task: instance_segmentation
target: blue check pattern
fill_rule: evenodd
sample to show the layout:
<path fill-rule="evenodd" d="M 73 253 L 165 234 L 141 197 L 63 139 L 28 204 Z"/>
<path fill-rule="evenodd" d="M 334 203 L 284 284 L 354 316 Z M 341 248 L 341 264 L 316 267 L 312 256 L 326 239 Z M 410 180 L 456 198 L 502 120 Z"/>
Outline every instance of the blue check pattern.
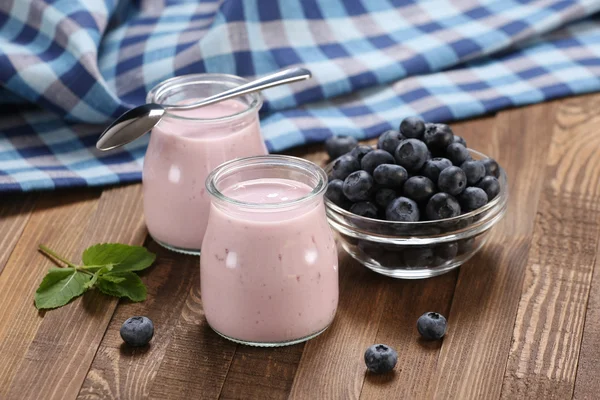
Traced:
<path fill-rule="evenodd" d="M 287 66 L 305 66 L 313 71 L 313 80 L 265 91 L 261 120 L 263 134 L 270 151 L 281 151 L 296 145 L 322 141 L 335 134 L 369 138 L 397 125 L 407 115 L 419 115 L 430 121 L 451 121 L 560 97 L 600 90 L 600 1 L 596 0 L 461 0 L 195 0 L 0 0 L 0 192 L 7 192 L 116 184 L 140 180 L 148 136 L 110 153 L 95 151 L 96 139 L 105 126 L 127 109 L 143 103 L 147 92 L 157 83 L 173 76 L 203 72 L 223 72 L 252 78 Z"/>

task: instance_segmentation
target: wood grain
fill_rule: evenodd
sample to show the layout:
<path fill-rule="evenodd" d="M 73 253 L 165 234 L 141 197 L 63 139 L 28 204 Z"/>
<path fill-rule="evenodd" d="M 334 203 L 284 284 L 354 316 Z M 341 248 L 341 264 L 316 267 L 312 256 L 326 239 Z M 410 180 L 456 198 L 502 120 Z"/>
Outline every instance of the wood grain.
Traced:
<path fill-rule="evenodd" d="M 221 390 L 235 352 L 236 344 L 220 337 L 208 325 L 204 316 L 199 289 L 199 285 L 195 283 L 190 289 L 176 327 L 171 334 L 171 339 L 166 351 L 162 362 L 151 387 L 149 397 L 153 399 L 181 399 L 185 398 L 204 399 L 213 399 L 217 398 Z"/>
<path fill-rule="evenodd" d="M 452 331 L 444 340 L 437 366 L 434 383 L 429 387 L 427 398 L 452 399 L 467 399 L 474 398 L 493 399 L 499 397 L 517 308 L 518 298 L 521 292 L 525 266 L 534 219 L 544 176 L 538 172 L 546 165 L 547 152 L 550 142 L 556 102 L 502 112 L 496 116 L 496 129 L 492 132 L 481 132 L 490 138 L 491 151 L 486 153 L 497 159 L 507 172 L 510 192 L 508 212 L 492 233 L 489 245 L 470 262 L 461 268 L 448 320 Z"/>
<path fill-rule="evenodd" d="M 600 204 L 597 197 L 600 192 L 600 157 L 600 138 L 597 134 L 598 116 L 583 118 L 574 112 L 579 104 L 582 112 L 584 98 L 566 101 L 559 106 L 548 162 L 544 175 L 544 191 L 540 199 L 518 312 L 502 392 L 502 398 L 528 397 L 564 399 L 572 396 L 574 387 L 585 315 L 600 232 Z"/>
<path fill-rule="evenodd" d="M 6 263 L 15 246 L 21 237 L 21 235 L 29 219 L 38 195 L 30 194 L 29 195 L 7 196 L 2 199 L 0 210 L 0 275 Z"/>
<path fill-rule="evenodd" d="M 96 291 L 91 291 L 67 306 L 45 313 L 8 390 L 8 398 L 23 399 L 36 398 L 43 393 L 46 399 L 71 399 L 76 397 L 79 391 L 116 306 L 117 301 Z M 105 190 L 97 203 L 97 209 L 88 219 L 87 227 L 83 233 L 77 236 L 77 251 L 66 253 L 77 262 L 81 253 L 87 246 L 100 242 L 116 242 L 141 245 L 146 235 L 141 206 L 141 185 L 136 185 Z"/>
<path fill-rule="evenodd" d="M 41 242 L 63 255 L 72 256 L 79 244 L 79 239 L 83 233 L 91 216 L 95 210 L 100 192 L 92 192 L 68 194 L 61 196 L 47 196 L 40 199 L 30 217 L 28 223 L 10 256 L 0 277 L 0 358 L 0 398 L 4 399 L 8 398 L 8 391 L 20 365 L 24 362 L 26 352 L 43 320 L 44 312 L 38 312 L 33 303 L 35 291 L 48 269 L 54 265 L 36 250 Z M 54 348 L 51 340 L 47 345 L 50 351 Z M 17 393 L 13 398 L 19 398 Z M 51 368 L 47 373 L 52 373 Z"/>
<path fill-rule="evenodd" d="M 147 245 L 149 250 L 157 255 L 157 260 L 153 268 L 140 274 L 148 289 L 148 300 L 142 303 L 120 302 L 107 329 L 79 394 L 78 399 L 138 399 L 147 398 L 152 384 L 169 344 L 187 295 L 192 287 L 198 284 L 199 276 L 198 258 L 168 251 L 151 240 Z M 128 318 L 136 315 L 144 315 L 151 319 L 155 326 L 155 334 L 149 347 L 141 349 L 132 349 L 124 345 L 119 333 L 122 323 Z"/>

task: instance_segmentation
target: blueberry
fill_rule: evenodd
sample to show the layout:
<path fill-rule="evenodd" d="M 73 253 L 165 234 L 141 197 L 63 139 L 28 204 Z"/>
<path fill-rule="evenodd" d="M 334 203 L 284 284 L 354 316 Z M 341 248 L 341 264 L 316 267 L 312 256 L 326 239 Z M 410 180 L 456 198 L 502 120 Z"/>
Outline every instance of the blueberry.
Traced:
<path fill-rule="evenodd" d="M 459 167 L 465 172 L 467 179 L 467 183 L 470 185 L 474 185 L 478 183 L 485 175 L 485 167 L 481 161 L 466 161 Z"/>
<path fill-rule="evenodd" d="M 395 188 L 400 190 L 408 178 L 408 174 L 405 168 L 401 166 L 394 164 L 381 164 L 375 168 L 373 173 L 373 177 L 376 183 L 384 187 Z"/>
<path fill-rule="evenodd" d="M 355 202 L 366 201 L 369 199 L 374 187 L 374 182 L 372 176 L 365 171 L 360 170 L 352 173 L 344 180 L 343 189 L 344 195 L 351 201 Z"/>
<path fill-rule="evenodd" d="M 350 155 L 354 157 L 360 162 L 365 155 L 373 150 L 374 149 L 370 146 L 366 145 L 359 145 L 353 149 L 350 153 Z"/>
<path fill-rule="evenodd" d="M 429 178 L 422 176 L 415 176 L 408 179 L 404 185 L 403 190 L 404 196 L 405 196 L 417 202 L 422 202 L 426 201 L 435 193 L 436 189 L 435 185 Z"/>
<path fill-rule="evenodd" d="M 406 267 L 411 268 L 423 268 L 433 266 L 435 262 L 433 250 L 429 247 L 416 247 L 412 246 L 404 249 L 403 255 Z"/>
<path fill-rule="evenodd" d="M 400 127 L 400 132 L 407 138 L 414 138 L 421 139 L 425 131 L 425 124 L 423 120 L 417 117 L 407 117 L 401 122 Z"/>
<path fill-rule="evenodd" d="M 347 176 L 356 171 L 360 169 L 360 164 L 356 158 L 348 154 L 346 154 L 336 159 L 333 164 L 332 169 L 330 176 L 330 179 L 339 179 L 344 180 Z"/>
<path fill-rule="evenodd" d="M 499 182 L 497 178 L 493 176 L 485 176 L 478 184 L 477 186 L 485 191 L 488 197 L 488 202 L 494 198 L 499 194 L 500 190 L 500 186 Z"/>
<path fill-rule="evenodd" d="M 455 242 L 446 243 L 440 244 L 435 246 L 433 250 L 436 260 L 436 264 L 438 265 L 442 264 L 447 261 L 453 260 L 456 256 L 458 252 L 458 244 Z"/>
<path fill-rule="evenodd" d="M 373 203 L 367 201 L 363 202 L 359 202 L 355 203 L 351 206 L 349 211 L 354 214 L 365 217 L 370 218 L 377 218 L 377 213 L 378 209 Z"/>
<path fill-rule="evenodd" d="M 335 204 L 343 208 L 346 208 L 348 200 L 343 193 L 343 181 L 339 179 L 334 179 L 329 182 L 327 188 L 325 195 L 327 198 Z"/>
<path fill-rule="evenodd" d="M 444 124 L 431 124 L 427 126 L 423 139 L 429 148 L 433 150 L 436 149 L 441 150 L 446 149 L 448 145 L 452 143 L 454 137 L 453 133 L 451 129 L 448 125 Z"/>
<path fill-rule="evenodd" d="M 458 246 L 458 254 L 464 254 L 470 252 L 473 248 L 475 244 L 475 238 L 467 238 L 469 239 L 464 239 L 457 242 Z"/>
<path fill-rule="evenodd" d="M 401 141 L 405 139 L 403 135 L 399 132 L 394 130 L 389 130 L 380 135 L 378 140 L 377 147 L 379 149 L 384 150 L 392 154 L 393 154 L 395 150 Z"/>
<path fill-rule="evenodd" d="M 375 193 L 374 200 L 376 205 L 382 209 L 385 210 L 391 201 L 397 197 L 397 194 L 395 190 L 387 188 L 379 188 Z"/>
<path fill-rule="evenodd" d="M 325 141 L 325 148 L 331 159 L 335 159 L 344 154 L 349 152 L 359 144 L 356 139 L 352 137 L 346 136 L 334 136 Z"/>
<path fill-rule="evenodd" d="M 120 330 L 120 334 L 125 343 L 131 346 L 143 346 L 149 343 L 153 336 L 154 332 L 154 326 L 152 321 L 148 318 L 144 316 L 135 316 L 126 320 L 123 324 Z"/>
<path fill-rule="evenodd" d="M 469 211 L 477 209 L 481 207 L 487 203 L 488 199 L 486 192 L 482 189 L 477 187 L 467 187 L 458 197 L 461 206 L 465 211 Z"/>
<path fill-rule="evenodd" d="M 453 164 L 458 166 L 462 165 L 465 161 L 469 161 L 473 159 L 472 158 L 469 152 L 466 147 L 459 143 L 451 143 L 446 149 L 446 155 L 448 159 L 452 161 Z"/>
<path fill-rule="evenodd" d="M 361 162 L 361 168 L 370 174 L 372 174 L 377 166 L 384 164 L 393 164 L 395 160 L 393 156 L 385 150 L 378 149 L 370 152 L 366 154 L 363 158 Z"/>
<path fill-rule="evenodd" d="M 459 143 L 466 147 L 467 147 L 467 143 L 466 143 L 465 139 L 458 135 L 454 135 L 453 138 L 453 143 Z"/>
<path fill-rule="evenodd" d="M 398 360 L 398 353 L 392 348 L 383 344 L 376 344 L 369 347 L 364 354 L 364 358 L 367 369 L 372 373 L 378 374 L 385 373 L 393 370 Z"/>
<path fill-rule="evenodd" d="M 428 148 L 423 142 L 417 139 L 406 139 L 401 142 L 395 150 L 394 155 L 396 162 L 408 170 L 417 171 L 424 165 L 428 157 Z"/>
<path fill-rule="evenodd" d="M 428 202 L 426 208 L 426 215 L 429 220 L 435 220 L 455 217 L 461 214 L 461 209 L 458 201 L 452 196 L 446 193 L 441 192 L 432 196 Z"/>
<path fill-rule="evenodd" d="M 421 171 L 422 175 L 427 177 L 434 182 L 437 182 L 439 177 L 440 172 L 446 168 L 452 166 L 452 162 L 445 158 L 437 157 L 426 161 Z"/>
<path fill-rule="evenodd" d="M 417 203 L 410 199 L 405 197 L 399 197 L 390 202 L 386 210 L 386 219 L 392 221 L 414 222 L 419 221 L 420 214 L 419 213 L 419 209 Z"/>
<path fill-rule="evenodd" d="M 488 158 L 481 161 L 484 166 L 485 170 L 485 175 L 488 176 L 493 176 L 497 178 L 498 178 L 500 173 L 500 169 L 499 165 L 494 159 Z"/>
<path fill-rule="evenodd" d="M 442 191 L 452 195 L 457 195 L 463 191 L 466 186 L 467 181 L 465 172 L 460 168 L 455 166 L 451 166 L 443 170 L 440 174 L 438 180 L 438 188 Z"/>
<path fill-rule="evenodd" d="M 417 329 L 420 334 L 424 339 L 431 340 L 438 340 L 442 338 L 445 334 L 447 329 L 447 322 L 444 316 L 438 313 L 434 312 L 428 312 L 419 317 L 417 324 Z"/>

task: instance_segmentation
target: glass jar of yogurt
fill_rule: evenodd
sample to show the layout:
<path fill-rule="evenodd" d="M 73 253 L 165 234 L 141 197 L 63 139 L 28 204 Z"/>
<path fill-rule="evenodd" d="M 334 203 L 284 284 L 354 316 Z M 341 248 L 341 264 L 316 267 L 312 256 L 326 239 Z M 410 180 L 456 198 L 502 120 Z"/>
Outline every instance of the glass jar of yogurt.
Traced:
<path fill-rule="evenodd" d="M 143 175 L 144 212 L 148 231 L 155 241 L 172 250 L 193 254 L 199 254 L 207 222 L 210 197 L 205 191 L 204 183 L 209 173 L 220 164 L 233 159 L 268 154 L 260 133 L 258 113 L 262 102 L 259 94 L 254 93 L 200 108 L 187 110 L 168 111 L 157 126 L 152 131 L 144 162 Z M 194 74 L 169 79 L 155 86 L 147 96 L 147 101 L 164 105 L 191 103 L 248 82 L 240 77 L 222 74 Z"/>
<path fill-rule="evenodd" d="M 338 260 L 334 237 L 326 219 L 323 197 L 327 183 L 326 173 L 314 163 L 294 157 L 270 155 L 234 160 L 220 166 L 209 175 L 206 185 L 211 201 L 208 225 L 202 246 L 201 267 L 201 293 L 205 315 L 209 324 L 217 333 L 236 342 L 259 346 L 279 346 L 297 343 L 313 338 L 322 332 L 331 324 L 336 312 L 338 301 Z"/>

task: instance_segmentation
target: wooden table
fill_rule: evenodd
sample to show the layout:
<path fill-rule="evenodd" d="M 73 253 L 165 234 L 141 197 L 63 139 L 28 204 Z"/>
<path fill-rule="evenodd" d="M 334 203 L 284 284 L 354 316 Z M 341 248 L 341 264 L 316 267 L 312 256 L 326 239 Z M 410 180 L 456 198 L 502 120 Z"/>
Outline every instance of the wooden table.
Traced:
<path fill-rule="evenodd" d="M 470 146 L 496 158 L 506 168 L 510 183 L 510 209 L 483 250 L 462 268 L 429 280 L 405 281 L 383 277 L 365 269 L 340 251 L 341 302 L 334 324 L 321 336 L 305 344 L 275 349 L 266 349 L 238 346 L 213 334 L 204 319 L 199 288 L 199 259 L 172 253 L 147 240 L 142 211 L 140 185 L 94 190 L 80 190 L 1 197 L 0 208 L 0 399 L 194 398 L 255 399 L 429 399 L 600 398 L 600 273 L 593 274 L 600 236 L 600 95 L 590 95 L 500 112 L 495 116 L 454 124 L 455 131 L 467 139 Z M 33 307 L 33 294 L 51 263 L 35 250 L 41 242 L 77 261 L 83 249 L 96 242 L 144 243 L 159 256 L 155 265 L 141 275 L 150 291 L 145 303 L 121 302 L 92 291 L 61 309 L 40 313 Z M 154 321 L 157 330 L 150 347 L 134 350 L 123 346 L 118 332 L 123 320 L 134 315 L 146 315 Z M 370 344 L 384 342 L 398 349 L 399 361 L 394 374 L 383 376 L 366 375 L 362 354 Z M 421 342 L 414 326 L 419 314 L 433 310 L 448 316 L 449 331 L 443 342 Z M 317 162 L 325 161 L 320 145 L 293 151 Z"/>

